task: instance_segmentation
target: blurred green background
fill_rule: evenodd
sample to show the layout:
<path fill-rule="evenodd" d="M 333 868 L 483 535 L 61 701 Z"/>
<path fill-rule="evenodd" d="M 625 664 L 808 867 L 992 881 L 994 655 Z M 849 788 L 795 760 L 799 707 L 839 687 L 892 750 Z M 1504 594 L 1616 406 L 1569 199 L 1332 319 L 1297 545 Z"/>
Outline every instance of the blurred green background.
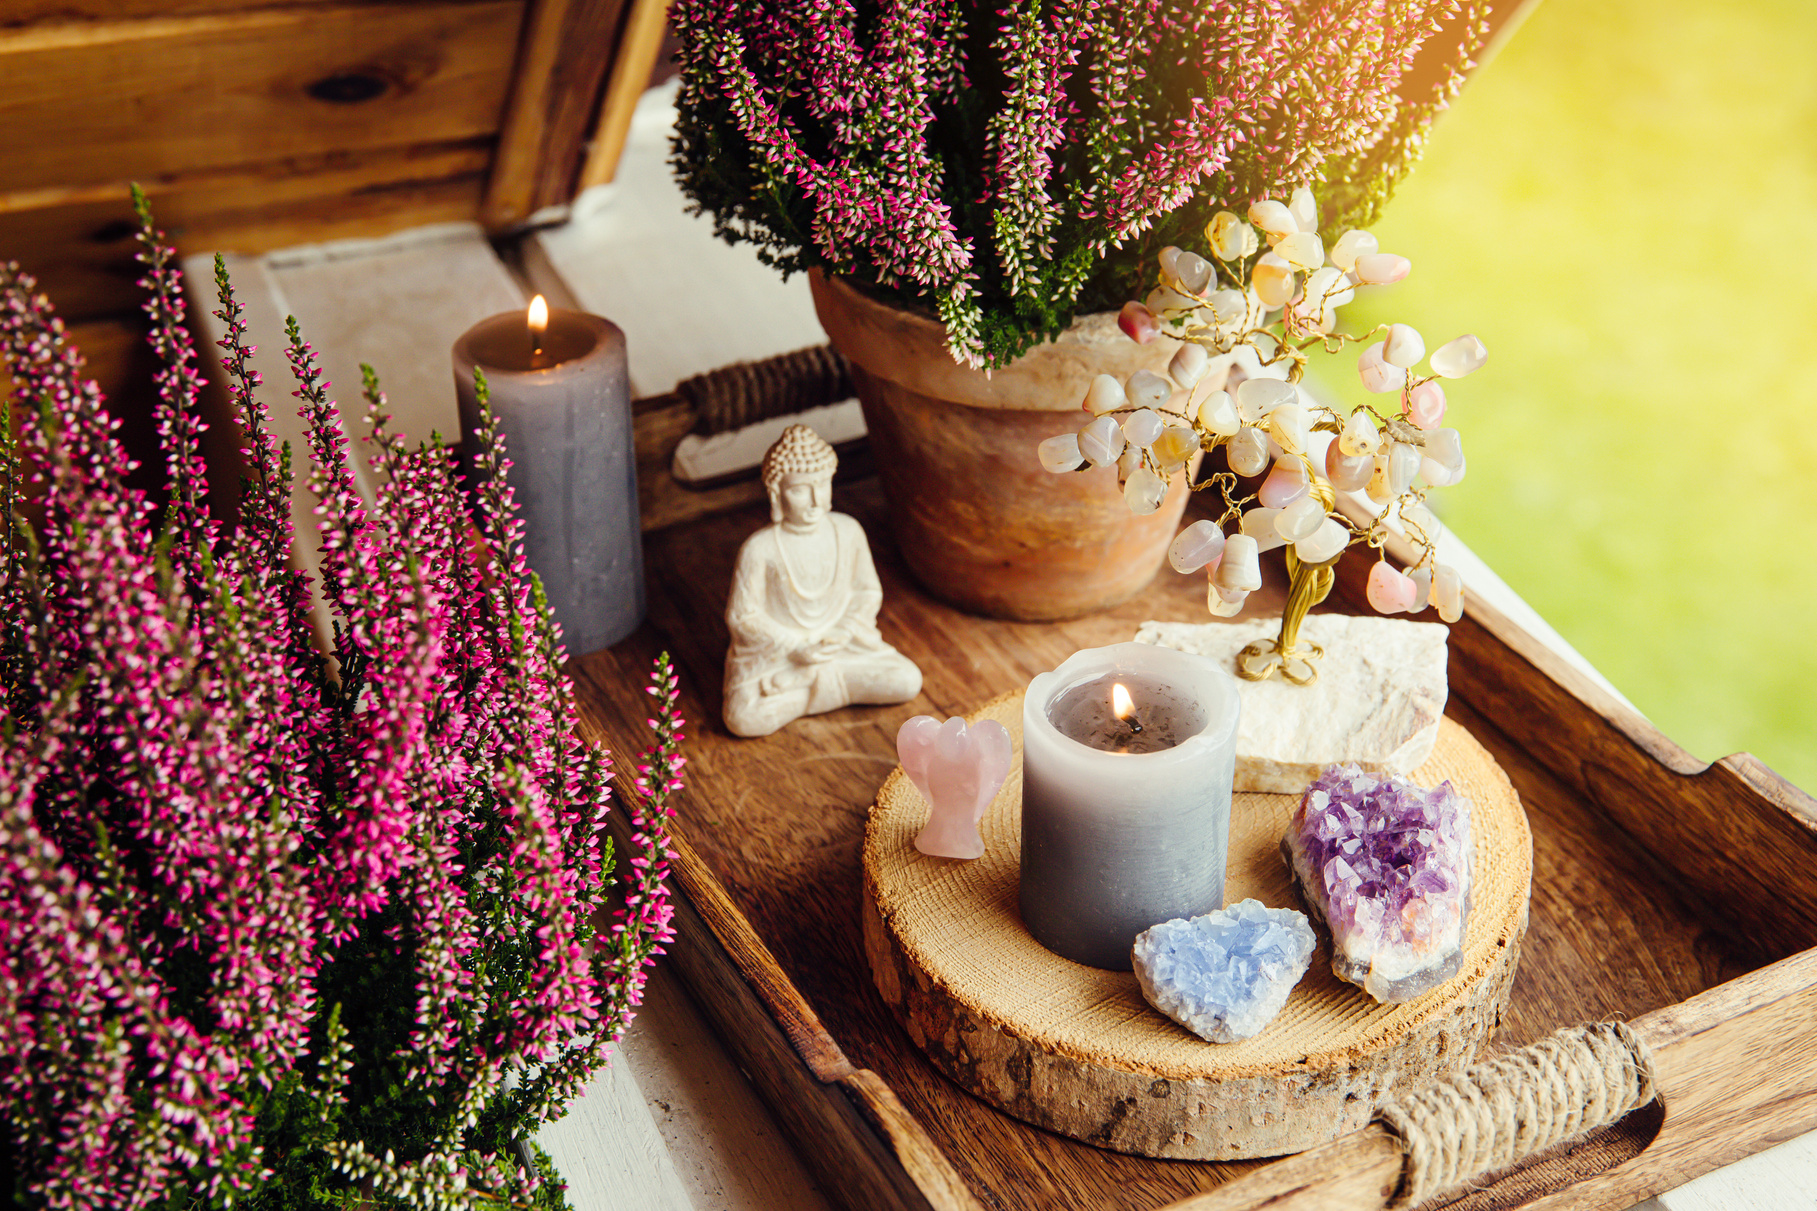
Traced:
<path fill-rule="evenodd" d="M 1436 125 L 1425 157 L 1374 228 L 1383 248 L 1412 258 L 1412 277 L 1345 308 L 1349 322 L 1408 321 L 1435 347 L 1463 331 L 1479 333 L 1491 353 L 1485 370 L 1450 385 L 1448 423 L 1461 429 L 1470 469 L 1463 484 L 1431 493 L 1439 516 L 1668 735 L 1706 761 L 1746 749 L 1807 790 L 1817 792 L 1817 379 L 1817 5 L 1805 0 L 1544 0 Z M 1319 370 L 1352 403 L 1363 399 L 1352 354 Z"/>

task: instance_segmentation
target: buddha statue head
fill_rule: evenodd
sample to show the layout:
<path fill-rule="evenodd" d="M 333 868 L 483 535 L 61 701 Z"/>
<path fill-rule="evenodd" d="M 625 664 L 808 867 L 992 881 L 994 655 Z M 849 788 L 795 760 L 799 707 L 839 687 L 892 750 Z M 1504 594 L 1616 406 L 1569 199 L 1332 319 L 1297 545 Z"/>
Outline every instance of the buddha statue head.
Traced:
<path fill-rule="evenodd" d="M 798 529 L 814 529 L 824 521 L 830 509 L 831 482 L 837 466 L 837 456 L 832 446 L 806 425 L 789 426 L 767 452 L 762 464 L 761 477 L 770 497 L 772 521 Z"/>

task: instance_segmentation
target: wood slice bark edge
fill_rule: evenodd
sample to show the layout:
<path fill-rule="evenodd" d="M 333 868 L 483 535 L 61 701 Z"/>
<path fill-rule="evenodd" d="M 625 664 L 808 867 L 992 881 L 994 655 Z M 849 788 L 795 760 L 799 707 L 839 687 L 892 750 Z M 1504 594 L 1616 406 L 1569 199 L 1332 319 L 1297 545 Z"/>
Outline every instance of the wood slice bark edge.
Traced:
<path fill-rule="evenodd" d="M 916 1044 L 942 1073 L 965 1090 L 1018 1119 L 1110 1150 L 1167 1159 L 1230 1160 L 1296 1153 L 1362 1128 L 1392 1090 L 1426 1082 L 1474 1063 L 1508 1002 L 1529 916 L 1525 880 L 1517 903 L 1485 906 L 1496 920 L 1493 952 L 1476 966 L 1477 976 L 1434 991 L 1432 1009 L 1373 1045 L 1323 1050 L 1311 1040 L 1298 1060 L 1210 1075 L 1162 1072 L 1111 1053 L 1090 1056 L 1016 1030 L 1014 1013 L 987 1012 L 974 990 L 958 990 L 929 970 L 902 938 L 902 901 L 879 888 L 880 819 L 904 793 L 905 778 L 887 783 L 867 827 L 862 933 L 873 982 Z M 1330 964 L 1329 942 L 1323 938 L 1309 980 Z M 1519 816 L 1518 801 L 1497 766 L 1492 771 Z M 1003 698 L 973 714 L 1003 717 Z M 1472 740 L 1469 750 L 1493 767 L 1493 762 Z M 1518 835 L 1530 846 L 1522 815 Z M 1521 866 L 1530 878 L 1530 849 Z"/>

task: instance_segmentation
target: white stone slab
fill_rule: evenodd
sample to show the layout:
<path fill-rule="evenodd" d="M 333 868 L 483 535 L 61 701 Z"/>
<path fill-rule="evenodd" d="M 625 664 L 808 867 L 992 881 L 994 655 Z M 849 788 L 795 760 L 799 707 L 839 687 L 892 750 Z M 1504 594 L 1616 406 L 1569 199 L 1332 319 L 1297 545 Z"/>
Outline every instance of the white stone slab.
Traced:
<path fill-rule="evenodd" d="M 863 438 L 867 432 L 861 408 L 855 399 L 756 422 L 738 429 L 707 436 L 688 434 L 679 441 L 672 459 L 672 473 L 677 480 L 692 487 L 708 485 L 758 468 L 768 450 L 789 426 L 802 423 L 813 429 L 822 439 L 835 446 Z"/>
<path fill-rule="evenodd" d="M 1301 640 L 1324 648 L 1318 682 L 1300 687 L 1275 678 L 1260 683 L 1236 679 L 1243 703 L 1237 742 L 1235 790 L 1298 794 L 1330 763 L 1354 762 L 1370 772 L 1409 775 L 1430 756 L 1448 694 L 1446 667 L 1448 628 L 1443 625 L 1371 616 L 1309 615 L 1300 631 Z M 1251 642 L 1273 638 L 1279 631 L 1278 617 L 1227 623 L 1143 622 L 1135 641 L 1206 655 L 1234 670 L 1236 653 Z"/>

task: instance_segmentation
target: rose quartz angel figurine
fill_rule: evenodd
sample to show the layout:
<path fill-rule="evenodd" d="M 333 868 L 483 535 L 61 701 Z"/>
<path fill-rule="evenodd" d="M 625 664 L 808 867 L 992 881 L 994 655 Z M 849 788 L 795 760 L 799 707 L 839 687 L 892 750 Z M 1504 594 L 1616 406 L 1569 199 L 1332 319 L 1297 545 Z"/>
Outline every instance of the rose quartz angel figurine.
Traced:
<path fill-rule="evenodd" d="M 916 839 L 916 849 L 931 856 L 974 860 L 985 852 L 979 826 L 984 811 L 1005 782 L 1013 759 L 1013 743 L 1004 725 L 987 720 L 968 728 L 964 719 L 955 716 L 942 723 L 930 716 L 916 716 L 906 721 L 898 733 L 898 753 L 904 771 L 931 806 L 929 820 Z"/>

